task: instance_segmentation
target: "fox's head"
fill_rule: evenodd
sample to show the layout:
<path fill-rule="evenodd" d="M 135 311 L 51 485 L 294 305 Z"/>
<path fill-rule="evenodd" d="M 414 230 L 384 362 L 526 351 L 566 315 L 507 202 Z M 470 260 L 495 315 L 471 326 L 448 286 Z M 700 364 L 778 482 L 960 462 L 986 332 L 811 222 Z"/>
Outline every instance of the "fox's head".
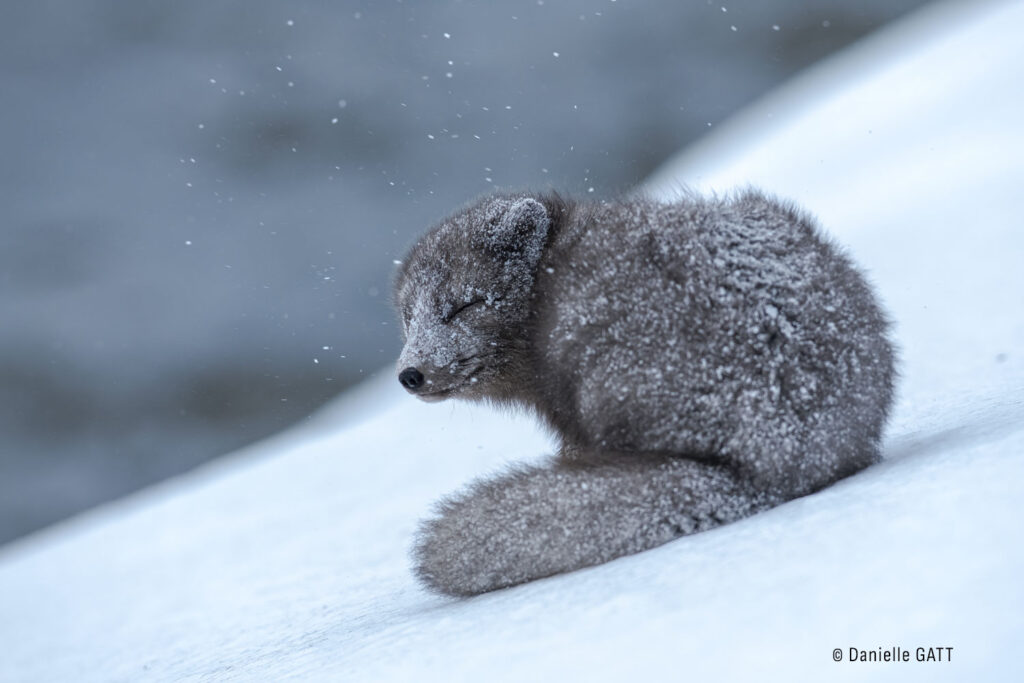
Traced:
<path fill-rule="evenodd" d="M 502 398 L 508 396 L 510 373 L 514 373 L 527 345 L 527 326 L 535 277 L 551 223 L 548 206 L 529 196 L 499 195 L 486 198 L 449 217 L 422 237 L 402 262 L 395 284 L 395 302 L 400 316 L 405 344 L 397 364 L 398 380 L 411 393 L 426 401 L 440 400 L 452 396 L 468 398 Z"/>

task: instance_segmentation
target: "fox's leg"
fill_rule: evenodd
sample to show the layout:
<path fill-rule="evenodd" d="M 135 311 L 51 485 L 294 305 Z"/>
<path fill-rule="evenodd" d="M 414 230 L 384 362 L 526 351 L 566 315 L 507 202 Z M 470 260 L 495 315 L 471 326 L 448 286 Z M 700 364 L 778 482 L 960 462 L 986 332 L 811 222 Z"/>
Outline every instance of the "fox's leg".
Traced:
<path fill-rule="evenodd" d="M 423 522 L 413 553 L 418 577 L 431 589 L 451 595 L 472 595 L 600 563 L 753 514 L 781 501 L 747 488 L 729 469 L 684 458 L 623 455 L 591 463 L 556 461 L 544 467 L 523 467 L 476 483 L 439 503 L 436 516 Z"/>

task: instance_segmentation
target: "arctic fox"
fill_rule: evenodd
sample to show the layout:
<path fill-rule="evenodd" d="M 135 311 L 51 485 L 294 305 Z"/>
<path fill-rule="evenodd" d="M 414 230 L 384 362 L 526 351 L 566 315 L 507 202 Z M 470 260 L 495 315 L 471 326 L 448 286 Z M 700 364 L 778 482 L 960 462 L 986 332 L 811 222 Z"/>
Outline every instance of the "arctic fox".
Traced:
<path fill-rule="evenodd" d="M 597 564 L 739 519 L 822 488 L 879 460 L 879 440 L 893 398 L 894 352 L 888 337 L 889 325 L 864 277 L 804 212 L 752 189 L 722 199 L 689 194 L 671 204 L 641 199 L 609 203 L 573 202 L 554 195 L 497 194 L 460 210 L 424 235 L 401 263 L 394 288 L 405 341 L 397 366 L 399 382 L 413 395 L 429 402 L 457 396 L 532 409 L 555 432 L 561 448 L 545 465 L 522 467 L 476 483 L 440 503 L 434 517 L 423 522 L 413 552 L 416 574 L 430 589 L 463 597 Z"/>

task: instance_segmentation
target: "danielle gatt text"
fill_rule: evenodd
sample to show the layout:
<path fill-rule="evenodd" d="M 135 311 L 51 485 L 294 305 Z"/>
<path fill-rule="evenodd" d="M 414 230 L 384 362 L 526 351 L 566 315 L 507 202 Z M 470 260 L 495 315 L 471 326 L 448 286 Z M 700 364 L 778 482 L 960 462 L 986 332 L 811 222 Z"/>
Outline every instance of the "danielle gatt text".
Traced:
<path fill-rule="evenodd" d="M 833 660 L 837 662 L 845 661 L 854 662 L 945 662 L 951 661 L 954 648 L 945 646 L 919 647 L 908 649 L 896 646 L 886 648 L 880 647 L 865 649 L 854 647 L 833 649 Z"/>

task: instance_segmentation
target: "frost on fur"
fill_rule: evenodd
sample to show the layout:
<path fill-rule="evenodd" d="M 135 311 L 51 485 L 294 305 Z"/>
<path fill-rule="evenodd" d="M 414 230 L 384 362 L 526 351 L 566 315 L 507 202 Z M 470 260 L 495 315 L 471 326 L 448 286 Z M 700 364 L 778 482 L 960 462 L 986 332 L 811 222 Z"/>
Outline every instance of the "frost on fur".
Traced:
<path fill-rule="evenodd" d="M 687 197 L 671 204 L 641 199 L 612 203 L 573 203 L 556 196 L 494 195 L 462 209 L 425 234 L 404 259 L 394 289 L 405 341 L 396 370 L 407 391 L 428 402 L 456 397 L 523 406 L 534 411 L 559 436 L 560 450 L 547 466 L 517 470 L 476 484 L 444 501 L 422 527 L 413 553 L 419 577 L 431 588 L 451 595 L 470 595 L 596 564 L 725 523 L 822 488 L 877 461 L 880 436 L 892 400 L 893 354 L 886 321 L 866 281 L 852 263 L 800 210 L 751 190 L 730 198 Z"/>

